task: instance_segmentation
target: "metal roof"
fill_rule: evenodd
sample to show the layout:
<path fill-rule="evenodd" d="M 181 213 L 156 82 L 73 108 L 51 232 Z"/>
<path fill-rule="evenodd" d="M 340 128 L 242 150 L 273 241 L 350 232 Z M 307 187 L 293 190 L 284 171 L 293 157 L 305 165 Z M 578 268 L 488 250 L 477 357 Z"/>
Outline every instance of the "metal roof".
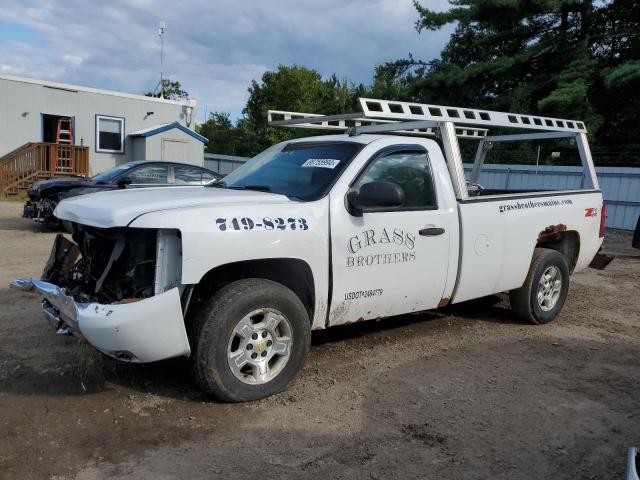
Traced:
<path fill-rule="evenodd" d="M 195 100 L 173 100 L 136 94 L 87 87 L 64 83 L 5 74 L 0 74 L 0 80 L 19 82 L 39 85 L 48 88 L 67 91 L 72 93 L 83 92 L 127 98 L 152 102 L 157 102 L 193 107 L 197 106 Z"/>
<path fill-rule="evenodd" d="M 204 143 L 208 143 L 208 139 L 205 137 L 188 128 L 176 121 L 176 122 L 161 124 L 149 127 L 129 134 L 129 136 L 134 137 L 147 137 L 151 136 L 176 128 L 198 140 Z"/>

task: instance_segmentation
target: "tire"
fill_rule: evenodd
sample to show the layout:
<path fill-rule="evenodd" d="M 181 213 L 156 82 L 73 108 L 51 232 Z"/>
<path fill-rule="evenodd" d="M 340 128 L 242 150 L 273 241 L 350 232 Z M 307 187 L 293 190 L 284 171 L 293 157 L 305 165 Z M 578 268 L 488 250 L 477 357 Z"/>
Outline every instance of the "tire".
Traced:
<path fill-rule="evenodd" d="M 196 312 L 190 330 L 190 339 L 192 347 L 192 368 L 196 381 L 205 392 L 227 402 L 242 402 L 260 399 L 284 390 L 297 375 L 302 367 L 310 346 L 311 330 L 307 311 L 298 296 L 281 284 L 265 279 L 244 279 L 227 285 L 221 289 Z"/>
<path fill-rule="evenodd" d="M 543 248 L 535 248 L 531 265 L 523 286 L 510 292 L 510 301 L 512 310 L 521 318 L 533 324 L 545 324 L 553 320 L 561 310 L 568 294 L 570 274 L 566 258 L 559 251 Z M 539 300 L 539 293 L 542 293 L 542 300 Z M 560 281 L 559 289 L 556 281 Z M 545 275 L 545 279 L 541 278 Z"/>

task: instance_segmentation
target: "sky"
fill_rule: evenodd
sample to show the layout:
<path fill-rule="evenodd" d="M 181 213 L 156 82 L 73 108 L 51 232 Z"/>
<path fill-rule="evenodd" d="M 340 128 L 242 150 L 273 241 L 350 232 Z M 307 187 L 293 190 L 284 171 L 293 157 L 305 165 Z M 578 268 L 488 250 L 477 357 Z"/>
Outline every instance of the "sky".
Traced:
<path fill-rule="evenodd" d="M 252 79 L 259 80 L 265 71 L 276 69 L 279 64 L 296 64 L 315 69 L 325 76 L 335 73 L 356 83 L 367 83 L 371 80 L 374 66 L 412 54 L 419 59 L 427 60 L 437 57 L 447 40 L 452 28 L 418 34 L 413 26 L 418 15 L 410 0 L 177 0 L 167 1 L 133 0 L 88 1 L 74 0 L 0 0 L 0 73 L 50 80 L 79 85 L 141 94 L 154 89 L 159 80 L 160 46 L 157 29 L 159 19 L 166 21 L 164 77 L 181 81 L 183 88 L 198 102 L 199 122 L 204 119 L 206 112 L 229 111 L 234 119 L 240 115 L 248 96 L 247 89 Z M 442 10 L 448 6 L 447 0 L 422 0 L 421 4 L 434 10 Z"/>

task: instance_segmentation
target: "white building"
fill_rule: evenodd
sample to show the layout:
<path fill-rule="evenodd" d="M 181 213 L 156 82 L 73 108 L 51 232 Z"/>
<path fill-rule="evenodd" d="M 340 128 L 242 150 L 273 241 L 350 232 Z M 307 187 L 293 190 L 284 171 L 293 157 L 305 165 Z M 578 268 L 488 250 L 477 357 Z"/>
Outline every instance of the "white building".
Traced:
<path fill-rule="evenodd" d="M 16 193 L 34 180 L 55 175 L 93 175 L 122 163 L 135 160 L 169 160 L 202 165 L 205 139 L 193 131 L 195 127 L 195 102 L 169 100 L 0 74 L 0 188 L 6 193 Z"/>

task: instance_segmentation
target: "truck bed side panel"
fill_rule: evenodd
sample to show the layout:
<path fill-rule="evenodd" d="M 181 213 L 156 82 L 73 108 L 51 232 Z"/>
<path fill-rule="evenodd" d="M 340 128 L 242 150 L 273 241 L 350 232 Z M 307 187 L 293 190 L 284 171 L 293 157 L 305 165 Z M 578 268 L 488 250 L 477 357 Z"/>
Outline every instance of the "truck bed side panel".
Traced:
<path fill-rule="evenodd" d="M 458 302 L 519 288 L 524 282 L 539 235 L 548 227 L 557 227 L 561 230 L 574 231 L 579 235 L 580 247 L 575 271 L 586 268 L 602 244 L 599 231 L 602 197 L 599 191 L 579 191 L 544 194 L 479 198 L 459 203 L 462 230 L 461 235 L 461 268 L 453 301 Z"/>

